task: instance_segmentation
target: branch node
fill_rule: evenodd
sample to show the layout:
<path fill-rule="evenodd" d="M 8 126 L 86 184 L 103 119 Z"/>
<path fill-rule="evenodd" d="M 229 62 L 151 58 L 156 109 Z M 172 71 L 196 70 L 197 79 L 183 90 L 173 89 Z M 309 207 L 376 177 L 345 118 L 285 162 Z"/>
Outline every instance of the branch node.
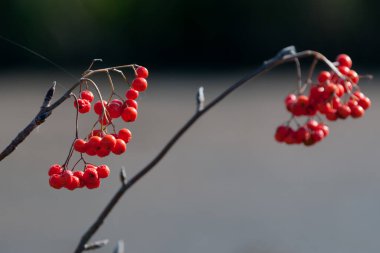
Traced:
<path fill-rule="evenodd" d="M 272 58 L 266 61 L 264 61 L 264 65 L 268 65 L 273 63 L 284 58 L 285 56 L 292 55 L 296 54 L 296 50 L 295 46 L 291 45 L 291 46 L 286 47 L 281 50 Z"/>
<path fill-rule="evenodd" d="M 108 244 L 109 243 L 109 239 L 105 239 L 103 240 L 95 241 L 95 242 L 87 244 L 85 244 L 84 249 L 84 251 L 86 251 L 98 249 Z"/>

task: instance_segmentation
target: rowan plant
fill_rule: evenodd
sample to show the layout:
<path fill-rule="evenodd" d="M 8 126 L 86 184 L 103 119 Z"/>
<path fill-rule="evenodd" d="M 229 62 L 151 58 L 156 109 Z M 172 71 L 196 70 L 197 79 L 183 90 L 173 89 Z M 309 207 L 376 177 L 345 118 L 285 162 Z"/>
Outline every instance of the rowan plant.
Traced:
<path fill-rule="evenodd" d="M 100 227 L 124 194 L 154 168 L 182 136 L 197 120 L 231 93 L 252 79 L 282 64 L 289 62 L 295 63 L 297 79 L 294 90 L 284 95 L 284 112 L 289 113 L 289 119 L 282 123 L 278 127 L 274 126 L 274 138 L 277 142 L 289 144 L 301 144 L 300 148 L 312 146 L 327 137 L 331 133 L 326 123 L 345 119 L 349 117 L 356 119 L 362 118 L 371 105 L 371 101 L 364 93 L 359 85 L 360 81 L 371 76 L 358 74 L 353 68 L 352 60 L 347 54 L 341 53 L 332 61 L 319 52 L 310 50 L 296 52 L 295 47 L 290 46 L 283 49 L 272 58 L 264 62 L 249 74 L 230 86 L 206 104 L 203 86 L 198 89 L 196 97 L 196 109 L 194 114 L 173 136 L 150 162 L 133 176 L 128 179 L 124 168 L 120 172 L 121 185 L 119 189 L 106 205 L 94 222 L 82 236 L 74 252 L 77 253 L 98 248 L 108 244 L 108 239 L 89 243 L 93 236 Z M 138 102 L 139 94 L 146 91 L 148 86 L 147 78 L 150 74 L 147 68 L 136 64 L 132 64 L 98 69 L 92 69 L 94 63 L 99 60 L 94 60 L 75 84 L 53 103 L 51 103 L 55 90 L 55 84 L 50 88 L 46 94 L 40 110 L 32 120 L 0 154 L 0 161 L 12 153 L 38 125 L 42 124 L 52 113 L 55 108 L 62 105 L 67 99 L 72 98 L 72 104 L 67 106 L 67 110 L 76 110 L 75 123 L 75 134 L 64 163 L 58 163 L 55 157 L 51 166 L 47 168 L 50 186 L 55 189 L 65 188 L 72 191 L 81 188 L 93 189 L 99 188 L 102 179 L 109 177 L 114 168 L 110 168 L 105 164 L 94 164 L 90 158 L 94 156 L 101 157 L 112 156 L 116 159 L 123 159 L 122 155 L 127 151 L 127 145 L 132 145 L 132 134 L 127 125 L 133 123 L 138 119 Z M 78 132 L 80 117 L 86 114 L 91 114 L 95 115 L 94 123 L 88 127 L 88 132 L 80 136 Z M 119 75 L 124 82 L 122 94 L 115 90 L 113 75 Z M 300 61 L 304 58 L 312 58 L 304 80 Z M 107 83 L 98 83 L 93 80 L 94 75 L 106 75 Z M 316 74 L 316 67 L 319 62 L 324 63 L 324 69 Z M 103 95 L 105 88 L 109 90 L 110 96 L 105 99 Z M 123 252 L 123 243 L 119 244 L 117 252 Z M 272 139 L 272 135 L 267 138 Z"/>

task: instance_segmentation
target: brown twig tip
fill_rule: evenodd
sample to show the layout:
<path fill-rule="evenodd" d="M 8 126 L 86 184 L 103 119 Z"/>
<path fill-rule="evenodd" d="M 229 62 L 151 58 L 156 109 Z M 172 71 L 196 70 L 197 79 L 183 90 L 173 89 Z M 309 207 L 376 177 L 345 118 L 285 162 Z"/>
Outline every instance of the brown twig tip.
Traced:
<path fill-rule="evenodd" d="M 98 249 L 108 244 L 109 243 L 109 239 L 103 239 L 105 240 L 100 240 L 92 243 L 86 244 L 84 247 L 84 251 L 88 251 Z"/>
<path fill-rule="evenodd" d="M 122 167 L 120 171 L 120 179 L 122 184 L 125 185 L 127 183 L 128 179 L 127 180 L 127 175 L 126 171 L 124 167 Z"/>
<path fill-rule="evenodd" d="M 51 101 L 54 95 L 56 86 L 56 80 L 55 82 L 54 80 L 53 85 L 47 92 L 44 99 L 43 103 L 41 107 L 43 109 L 49 107 Z"/>
<path fill-rule="evenodd" d="M 115 248 L 113 252 L 114 253 L 125 253 L 125 245 L 123 240 L 119 240 L 116 247 Z"/>

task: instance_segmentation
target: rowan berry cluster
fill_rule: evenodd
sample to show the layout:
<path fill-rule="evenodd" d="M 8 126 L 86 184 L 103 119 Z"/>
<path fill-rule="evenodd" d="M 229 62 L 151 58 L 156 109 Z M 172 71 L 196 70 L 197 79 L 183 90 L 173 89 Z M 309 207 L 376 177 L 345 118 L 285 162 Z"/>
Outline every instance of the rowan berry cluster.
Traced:
<path fill-rule="evenodd" d="M 110 170 L 108 166 L 104 165 L 96 166 L 92 164 L 86 164 L 83 171 L 78 170 L 73 172 L 73 171 L 63 168 L 60 164 L 55 164 L 50 167 L 48 174 L 50 176 L 49 183 L 52 188 L 56 189 L 60 189 L 63 187 L 69 190 L 73 190 L 78 188 L 82 188 L 85 186 L 89 189 L 99 188 L 101 182 L 99 181 L 103 178 L 107 178 L 110 174 Z"/>
<path fill-rule="evenodd" d="M 331 71 L 321 71 L 318 76 L 316 83 L 308 83 L 304 86 L 299 87 L 296 94 L 292 93 L 287 95 L 284 101 L 286 109 L 291 114 L 291 118 L 284 124 L 278 127 L 275 134 L 275 139 L 279 142 L 283 142 L 287 144 L 302 144 L 309 146 L 314 144 L 324 139 L 329 133 L 329 129 L 322 119 L 322 114 L 329 121 L 335 121 L 338 119 L 345 119 L 350 116 L 353 118 L 360 118 L 371 105 L 371 100 L 361 92 L 358 84 L 360 78 L 356 71 L 352 69 L 352 62 L 350 57 L 345 54 L 339 54 L 334 64 L 337 68 L 337 72 Z M 305 115 L 308 119 L 306 123 L 302 125 L 297 122 L 296 118 Z M 289 124 L 295 122 L 297 129 L 293 129 Z M 305 93 L 307 86 L 310 86 L 308 93 Z"/>
<path fill-rule="evenodd" d="M 120 117 L 124 122 L 133 122 L 137 119 L 138 113 L 138 104 L 136 101 L 140 93 L 145 91 L 148 86 L 146 79 L 149 75 L 148 71 L 145 67 L 133 65 L 127 65 L 133 68 L 135 77 L 129 86 L 125 93 L 125 99 L 121 96 L 115 93 L 113 82 L 109 70 L 116 71 L 121 74 L 125 81 L 127 80 L 123 72 L 115 68 L 105 69 L 101 69 L 102 71 L 85 72 L 84 77 L 80 86 L 80 93 L 79 98 L 73 94 L 75 98 L 74 105 L 77 111 L 77 126 L 75 139 L 70 149 L 68 157 L 63 165 L 55 164 L 51 166 L 48 173 L 50 177 L 49 182 L 51 187 L 58 189 L 63 187 L 72 190 L 86 186 L 89 190 L 100 187 L 100 179 L 108 177 L 110 171 L 107 165 L 96 166 L 87 162 L 83 155 L 96 156 L 102 158 L 111 154 L 120 155 L 126 152 L 127 146 L 132 137 L 131 131 L 124 127 L 117 131 L 114 121 Z M 93 92 L 89 89 L 89 85 L 93 85 L 100 99 L 93 104 L 93 110 L 97 117 L 97 119 L 89 134 L 84 138 L 79 138 L 78 133 L 78 113 L 85 114 L 91 111 L 94 96 Z M 103 100 L 102 96 L 98 87 L 93 80 L 89 79 L 89 73 L 106 72 L 112 90 L 109 100 Z M 80 158 L 75 164 L 72 169 L 68 169 L 69 162 L 74 151 L 78 152 Z M 74 170 L 80 161 L 84 163 L 83 170 Z M 100 128 L 96 129 L 97 125 Z"/>

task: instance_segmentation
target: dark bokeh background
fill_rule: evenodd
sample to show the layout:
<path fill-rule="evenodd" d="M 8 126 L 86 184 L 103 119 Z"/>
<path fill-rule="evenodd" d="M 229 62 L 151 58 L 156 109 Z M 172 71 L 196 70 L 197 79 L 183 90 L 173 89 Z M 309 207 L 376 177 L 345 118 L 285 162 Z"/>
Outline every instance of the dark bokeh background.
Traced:
<path fill-rule="evenodd" d="M 47 121 L 32 133 L 13 154 L 0 163 L 0 252 L 11 253 L 29 252 L 48 253 L 71 253 L 81 236 L 119 187 L 119 170 L 123 165 L 130 177 L 147 163 L 182 124 L 194 113 L 196 89 L 203 84 L 208 101 L 280 49 L 291 44 L 296 45 L 299 50 L 310 49 L 319 50 L 331 58 L 342 52 L 350 54 L 359 73 L 370 73 L 378 77 L 380 2 L 359 0 L 301 1 L 242 1 L 94 0 L 0 0 L 0 35 L 33 49 L 72 72 L 77 79 L 93 58 L 104 58 L 103 66 L 135 63 L 147 66 L 150 70 L 149 89 L 139 97 L 139 118 L 135 123 L 126 125 L 134 134 L 125 156 L 88 159 L 95 163 L 108 163 L 112 173 L 98 190 L 56 191 L 49 187 L 47 172 L 50 165 L 65 159 L 74 135 L 74 109 L 71 101 L 62 104 Z M 296 87 L 296 79 L 292 63 L 248 83 L 229 96 L 191 128 L 162 162 L 122 199 L 93 239 L 110 238 L 110 245 L 97 252 L 111 253 L 118 239 L 125 240 L 127 253 L 359 253 L 378 253 L 380 228 L 379 112 L 380 90 L 376 81 L 363 80 L 360 85 L 373 103 L 363 119 L 339 121 L 329 125 L 331 133 L 324 141 L 310 148 L 281 145 L 274 141 L 273 134 L 277 126 L 289 117 L 283 106 L 283 98 Z M 32 118 L 40 107 L 44 94 L 54 80 L 58 81 L 56 96 L 63 94 L 75 80 L 27 51 L 0 40 L 0 148 L 5 147 Z M 96 118 L 92 114 L 80 117 L 80 136 L 86 135 Z M 115 87 L 122 96 L 125 91 L 125 84 L 115 77 Z M 103 93 L 109 93 L 107 82 L 98 81 Z M 124 126 L 118 119 L 117 126 Z"/>
<path fill-rule="evenodd" d="M 183 1 L 163 0 L 159 1 L 151 0 L 140 1 L 136 0 L 71 0 L 61 1 L 39 0 L 35 1 L 21 0 L 5 0 L 0 3 L 1 14 L 0 18 L 1 29 L 0 34 L 27 46 L 66 66 L 73 65 L 82 66 L 94 57 L 102 57 L 108 62 L 137 62 L 151 66 L 179 66 L 218 67 L 222 66 L 234 67 L 249 64 L 256 60 L 263 59 L 285 46 L 292 44 L 301 49 L 316 49 L 334 58 L 337 52 L 349 52 L 358 63 L 367 63 L 376 64 L 380 37 L 378 30 L 380 23 L 379 17 L 380 3 L 375 0 L 333 0 L 329 1 L 311 0 L 307 1 L 291 0 L 258 1 L 236 0 L 232 1 L 202 0 Z M 35 59 L 21 50 L 0 42 L 3 66 L 27 64 L 31 61 L 36 64 Z"/>

